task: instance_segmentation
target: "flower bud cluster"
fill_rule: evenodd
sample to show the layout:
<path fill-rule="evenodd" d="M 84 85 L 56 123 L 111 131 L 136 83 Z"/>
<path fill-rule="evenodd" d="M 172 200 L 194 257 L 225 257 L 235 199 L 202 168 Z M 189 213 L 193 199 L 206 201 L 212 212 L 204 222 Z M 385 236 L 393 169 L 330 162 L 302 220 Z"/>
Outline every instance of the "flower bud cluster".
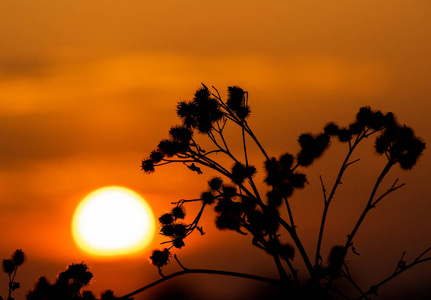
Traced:
<path fill-rule="evenodd" d="M 177 114 L 180 118 L 186 128 L 194 129 L 198 130 L 201 134 L 208 134 L 213 128 L 213 124 L 218 121 L 223 117 L 223 113 L 217 100 L 211 96 L 209 89 L 204 85 L 195 92 L 194 100 L 190 101 L 182 101 L 178 103 L 177 108 Z"/>
<path fill-rule="evenodd" d="M 183 220 L 185 217 L 185 212 L 184 207 L 181 205 L 173 208 L 170 213 L 166 213 L 159 217 L 159 222 L 161 226 L 160 234 L 171 238 L 171 242 L 173 246 L 177 248 L 181 248 L 185 245 L 183 240 L 187 236 L 190 231 L 190 227 L 182 223 L 178 222 L 178 220 Z"/>
<path fill-rule="evenodd" d="M 226 102 L 226 103 L 228 107 L 240 120 L 244 120 L 245 119 L 250 115 L 251 111 L 249 106 L 247 103 L 247 93 L 241 88 L 237 86 L 230 86 L 232 87 L 228 87 L 228 98 Z"/>
<path fill-rule="evenodd" d="M 277 207 L 281 205 L 283 198 L 290 197 L 295 189 L 300 189 L 304 188 L 306 181 L 307 183 L 306 175 L 298 172 L 293 171 L 294 158 L 290 153 L 286 153 L 277 160 L 276 158 L 271 158 L 265 162 L 265 167 L 266 173 L 265 182 L 273 188 L 267 193 L 268 205 L 271 207 Z"/>

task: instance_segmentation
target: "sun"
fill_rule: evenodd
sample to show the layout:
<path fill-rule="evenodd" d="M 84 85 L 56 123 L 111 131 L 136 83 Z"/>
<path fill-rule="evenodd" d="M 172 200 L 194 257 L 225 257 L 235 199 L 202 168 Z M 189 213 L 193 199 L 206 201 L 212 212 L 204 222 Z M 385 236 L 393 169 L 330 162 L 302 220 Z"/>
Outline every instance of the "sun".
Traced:
<path fill-rule="evenodd" d="M 87 195 L 81 202 L 76 209 L 73 217 L 72 226 L 72 234 L 77 245 L 83 250 L 88 253 L 99 256 L 112 256 L 132 254 L 141 250 L 147 246 L 154 236 L 155 226 L 154 216 L 150 207 L 144 199 L 137 193 L 127 188 L 115 186 L 111 186 L 98 189 Z"/>

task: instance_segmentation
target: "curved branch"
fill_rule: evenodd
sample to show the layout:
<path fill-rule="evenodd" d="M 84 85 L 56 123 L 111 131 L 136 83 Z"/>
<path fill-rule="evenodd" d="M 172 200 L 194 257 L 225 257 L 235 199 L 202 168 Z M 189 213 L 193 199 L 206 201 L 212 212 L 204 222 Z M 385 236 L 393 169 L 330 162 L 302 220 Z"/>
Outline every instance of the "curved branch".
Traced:
<path fill-rule="evenodd" d="M 272 284 L 278 284 L 281 282 L 277 279 L 275 279 L 264 277 L 249 274 L 234 272 L 217 270 L 197 269 L 185 269 L 178 272 L 173 273 L 140 288 L 130 293 L 117 299 L 121 299 L 125 300 L 148 289 L 172 278 L 187 274 L 204 274 L 221 275 L 249 279 L 258 281 L 265 282 Z"/>

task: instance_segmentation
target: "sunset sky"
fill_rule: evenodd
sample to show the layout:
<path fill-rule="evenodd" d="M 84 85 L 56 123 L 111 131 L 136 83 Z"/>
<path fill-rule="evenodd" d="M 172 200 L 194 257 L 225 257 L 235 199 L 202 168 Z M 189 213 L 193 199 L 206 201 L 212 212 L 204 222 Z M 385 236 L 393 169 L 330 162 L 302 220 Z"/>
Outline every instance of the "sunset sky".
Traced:
<path fill-rule="evenodd" d="M 304 132 L 319 132 L 329 120 L 348 125 L 362 105 L 393 112 L 401 123 L 411 126 L 427 143 L 431 143 L 431 16 L 431 2 L 427 0 L 337 1 L 234 0 L 206 1 L 81 0 L 67 1 L 41 0 L 0 1 L 0 258 L 8 258 L 15 249 L 23 249 L 29 260 L 17 273 L 22 288 L 14 295 L 22 300 L 39 276 L 45 275 L 51 280 L 70 263 L 85 261 L 96 277 L 90 289 L 97 293 L 112 288 L 118 297 L 161 277 L 148 261 L 151 250 L 165 240 L 157 235 L 149 247 L 134 256 L 106 260 L 91 256 L 79 250 L 72 239 L 71 224 L 74 209 L 87 194 L 101 187 L 115 185 L 127 187 L 139 193 L 148 201 L 156 217 L 171 208 L 170 201 L 198 197 L 210 175 L 189 172 L 184 166 L 165 166 L 151 176 L 140 172 L 140 162 L 166 135 L 171 126 L 179 123 L 174 110 L 178 101 L 190 99 L 201 82 L 217 88 L 225 98 L 227 86 L 238 85 L 248 91 L 252 111 L 250 125 L 271 156 L 298 151 L 297 136 Z M 417 166 L 409 173 L 395 167 L 382 189 L 388 189 L 396 178 L 407 184 L 370 213 L 356 241 L 361 257 L 351 257 L 351 264 L 366 287 L 390 275 L 403 251 L 407 251 L 406 258 L 412 260 L 431 244 L 431 190 L 430 179 L 431 157 L 427 148 Z M 250 238 L 216 230 L 213 225 L 214 215 L 209 209 L 204 223 L 205 237 L 196 236 L 177 254 L 187 267 L 214 268 L 273 275 L 276 271 L 270 258 L 251 246 Z M 358 217 L 374 180 L 385 161 L 373 154 L 371 143 L 361 148 L 360 163 L 353 165 L 330 214 L 323 247 L 326 254 L 332 245 L 345 242 L 346 234 Z M 334 147 L 314 166 L 306 170 L 310 185 L 302 192 L 295 194 L 293 207 L 298 216 L 298 230 L 310 252 L 314 251 L 323 203 L 318 175 L 330 184 L 337 167 L 341 165 L 344 148 L 334 143 Z M 393 281 L 380 295 L 389 297 L 391 290 L 401 293 L 412 290 L 431 294 L 429 283 L 430 263 L 416 267 Z M 237 298 L 236 283 L 228 283 L 203 276 L 198 281 L 197 292 L 209 290 L 214 297 Z M 0 276 L 0 296 L 7 297 L 7 274 Z M 263 157 L 255 150 L 250 150 L 256 166 L 263 166 Z M 228 284 L 226 292 L 215 287 L 210 282 Z"/>

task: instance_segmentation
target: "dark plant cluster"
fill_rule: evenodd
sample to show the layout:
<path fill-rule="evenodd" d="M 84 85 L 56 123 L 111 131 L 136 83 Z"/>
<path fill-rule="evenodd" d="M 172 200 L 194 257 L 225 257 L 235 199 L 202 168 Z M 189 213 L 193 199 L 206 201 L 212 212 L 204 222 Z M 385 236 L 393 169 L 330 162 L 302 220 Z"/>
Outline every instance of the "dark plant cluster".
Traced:
<path fill-rule="evenodd" d="M 14 299 L 11 296 L 14 291 L 19 288 L 20 288 L 20 283 L 16 281 L 15 280 L 18 268 L 19 267 L 21 266 L 26 262 L 27 258 L 25 254 L 21 249 L 17 249 L 17 250 L 13 252 L 12 256 L 8 259 L 3 259 L 2 264 L 2 271 L 8 275 L 9 282 L 8 285 L 8 297 L 5 299 L 12 300 Z M 3 299 L 0 295 L 0 300 L 4 300 Z"/>
<path fill-rule="evenodd" d="M 34 289 L 29 292 L 26 297 L 27 300 L 96 300 L 96 298 L 91 291 L 83 291 L 84 287 L 88 286 L 93 276 L 93 274 L 85 263 L 73 263 L 68 266 L 66 270 L 60 272 L 57 277 L 54 283 L 50 283 L 45 277 L 40 277 L 35 285 Z M 108 290 L 101 295 L 100 300 L 114 300 L 119 298 L 115 297 L 111 290 Z M 132 300 L 129 297 L 128 300 Z"/>
<path fill-rule="evenodd" d="M 150 260 L 160 270 L 170 262 L 172 248 L 184 248 L 186 237 L 196 230 L 204 235 L 203 228 L 198 225 L 206 207 L 212 206 L 216 214 L 216 228 L 251 235 L 251 242 L 272 256 L 280 276 L 278 284 L 285 287 L 293 297 L 317 299 L 327 297 L 340 298 L 347 297 L 337 285 L 337 280 L 344 278 L 354 286 L 360 298 L 365 298 L 374 292 L 380 285 L 375 285 L 367 290 L 361 289 L 351 276 L 346 259 L 349 252 L 357 254 L 353 242 L 354 237 L 368 212 L 386 196 L 404 185 L 396 182 L 384 193 L 378 194 L 382 179 L 396 163 L 404 170 L 410 170 L 417 162 L 425 148 L 425 144 L 409 127 L 399 124 L 392 113 L 385 113 L 362 106 L 351 125 L 341 127 L 334 122 L 327 123 L 319 134 L 303 133 L 298 139 L 300 150 L 297 154 L 285 153 L 277 158 L 269 156 L 252 131 L 247 120 L 251 112 L 248 102 L 248 93 L 236 86 L 228 88 L 226 102 L 222 98 L 216 88 L 213 93 L 204 84 L 196 92 L 192 100 L 178 102 L 177 115 L 182 123 L 169 129 L 169 138 L 162 140 L 154 151 L 142 161 L 142 170 L 146 173 L 153 173 L 156 167 L 172 163 L 181 163 L 200 175 L 205 167 L 216 171 L 220 174 L 209 179 L 207 187 L 197 199 L 183 200 L 172 203 L 176 206 L 171 211 L 160 216 L 161 234 L 169 239 L 165 248 L 153 251 Z M 346 170 L 360 159 L 352 160 L 352 155 L 358 144 L 372 135 L 376 137 L 374 145 L 374 152 L 387 158 L 386 164 L 376 181 L 366 205 L 353 229 L 348 233 L 346 243 L 333 246 L 326 261 L 321 258 L 321 249 L 328 208 Z M 315 255 L 311 256 L 303 246 L 294 221 L 294 214 L 290 206 L 291 197 L 296 190 L 303 189 L 308 182 L 304 170 L 320 158 L 334 140 L 348 146 L 346 155 L 332 189 L 327 190 L 321 177 L 324 206 Z M 255 182 L 257 168 L 250 163 L 247 151 L 251 144 L 258 148 L 264 157 L 265 184 L 269 187 L 265 193 L 260 192 Z M 232 153 L 225 133 L 226 123 L 236 124 L 241 135 L 242 150 Z M 185 223 L 185 206 L 191 203 L 200 204 L 200 209 L 191 223 Z M 298 260 L 305 264 L 309 280 L 303 284 L 298 275 Z M 423 256 L 430 250 L 428 249 L 406 268 L 398 268 L 394 277 L 415 264 L 431 259 Z M 213 143 L 206 149 L 197 143 L 195 133 L 201 134 Z M 231 160 L 230 166 L 220 159 L 220 154 Z"/>

